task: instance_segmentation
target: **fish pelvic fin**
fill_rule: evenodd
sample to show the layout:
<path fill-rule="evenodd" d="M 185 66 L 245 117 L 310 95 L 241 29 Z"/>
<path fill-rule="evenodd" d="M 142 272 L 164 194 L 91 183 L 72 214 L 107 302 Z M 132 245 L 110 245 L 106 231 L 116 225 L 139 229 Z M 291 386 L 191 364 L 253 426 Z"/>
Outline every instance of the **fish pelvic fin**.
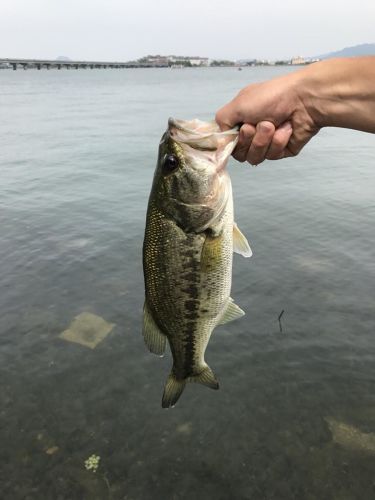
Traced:
<path fill-rule="evenodd" d="M 168 377 L 164 390 L 162 401 L 162 407 L 165 408 L 173 407 L 176 403 L 181 395 L 185 387 L 187 379 L 178 380 L 172 372 Z"/>
<path fill-rule="evenodd" d="M 175 406 L 182 393 L 185 388 L 187 382 L 199 383 L 208 387 L 215 390 L 219 389 L 219 384 L 215 376 L 210 367 L 206 365 L 204 369 L 200 373 L 181 380 L 177 379 L 172 371 L 168 378 L 165 386 L 163 395 L 162 400 L 162 407 L 167 408 Z"/>
<path fill-rule="evenodd" d="M 146 344 L 150 351 L 151 352 L 162 357 L 164 355 L 166 344 L 166 336 L 164 335 L 156 324 L 148 307 L 148 306 L 146 301 L 144 305 L 143 316 L 143 336 Z"/>

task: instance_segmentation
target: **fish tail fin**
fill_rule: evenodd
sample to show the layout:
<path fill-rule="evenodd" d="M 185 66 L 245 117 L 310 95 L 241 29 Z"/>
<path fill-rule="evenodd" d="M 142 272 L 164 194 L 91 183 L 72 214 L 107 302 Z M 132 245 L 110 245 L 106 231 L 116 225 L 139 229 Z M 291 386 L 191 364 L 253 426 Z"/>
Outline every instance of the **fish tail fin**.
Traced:
<path fill-rule="evenodd" d="M 164 390 L 162 401 L 162 407 L 165 408 L 173 407 L 177 402 L 185 388 L 187 382 L 199 383 L 208 387 L 215 390 L 219 389 L 219 384 L 215 376 L 210 367 L 207 364 L 200 373 L 181 380 L 177 379 L 172 371 L 168 377 Z"/>
<path fill-rule="evenodd" d="M 176 403 L 181 395 L 185 387 L 186 383 L 186 379 L 178 380 L 172 372 L 171 372 L 166 382 L 162 399 L 162 407 L 165 408 L 173 407 Z"/>
<path fill-rule="evenodd" d="M 192 376 L 187 379 L 191 382 L 199 383 L 208 387 L 215 390 L 219 389 L 219 383 L 210 367 L 207 364 L 204 369 L 197 375 Z"/>

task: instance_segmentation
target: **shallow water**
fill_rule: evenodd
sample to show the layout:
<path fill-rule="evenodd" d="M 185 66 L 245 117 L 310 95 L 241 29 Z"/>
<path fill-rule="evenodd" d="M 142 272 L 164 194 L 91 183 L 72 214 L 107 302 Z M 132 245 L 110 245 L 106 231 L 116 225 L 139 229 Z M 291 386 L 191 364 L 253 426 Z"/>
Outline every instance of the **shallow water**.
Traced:
<path fill-rule="evenodd" d="M 249 68 L 240 72 L 230 69 L 182 70 L 0 71 L 0 161 L 0 478 L 2 500 L 146 499 L 363 500 L 375 498 L 374 468 L 375 464 L 375 431 L 375 231 L 375 136 L 351 131 L 327 128 L 297 158 L 253 167 L 230 163 L 237 223 L 252 244 L 253 259 L 234 258 L 232 297 L 247 313 L 246 317 L 217 329 L 210 342 L 206 358 L 220 380 L 219 392 L 197 385 L 188 386 L 175 409 L 162 411 L 160 404 L 163 386 L 171 365 L 169 354 L 163 360 L 148 353 L 140 333 L 144 293 L 141 258 L 145 213 L 160 138 L 169 116 L 208 119 L 246 83 L 262 80 L 289 70 L 285 68 Z M 80 313 L 94 313 L 116 326 L 94 350 L 58 337 Z M 93 454 L 101 456 L 97 472 L 87 471 L 83 462 Z M 278 318 L 283 309 L 281 333 Z"/>

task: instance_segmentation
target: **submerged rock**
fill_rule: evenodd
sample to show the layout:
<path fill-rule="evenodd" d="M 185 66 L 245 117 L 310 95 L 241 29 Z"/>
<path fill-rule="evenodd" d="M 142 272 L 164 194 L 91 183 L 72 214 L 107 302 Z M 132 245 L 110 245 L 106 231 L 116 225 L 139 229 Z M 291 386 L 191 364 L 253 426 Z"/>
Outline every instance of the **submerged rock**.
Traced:
<path fill-rule="evenodd" d="M 45 452 L 48 455 L 52 455 L 59 451 L 59 447 L 57 446 L 53 446 L 51 447 L 46 449 Z"/>
<path fill-rule="evenodd" d="M 362 451 L 370 453 L 375 453 L 375 433 L 365 433 L 353 426 L 337 420 L 331 417 L 324 417 L 332 433 L 333 441 L 347 449 L 357 451 Z"/>
<path fill-rule="evenodd" d="M 88 312 L 83 312 L 76 317 L 70 325 L 68 329 L 62 332 L 59 337 L 67 341 L 77 343 L 89 348 L 94 349 L 97 345 L 103 341 L 112 330 L 116 324 L 109 323 L 99 316 Z"/>

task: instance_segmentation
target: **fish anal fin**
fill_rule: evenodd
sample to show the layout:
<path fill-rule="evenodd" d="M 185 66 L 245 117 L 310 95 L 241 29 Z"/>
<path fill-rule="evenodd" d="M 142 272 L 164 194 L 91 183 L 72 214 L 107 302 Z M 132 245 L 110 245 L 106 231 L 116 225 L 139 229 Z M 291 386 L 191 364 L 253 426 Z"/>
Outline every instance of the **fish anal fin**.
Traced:
<path fill-rule="evenodd" d="M 220 318 L 217 324 L 222 325 L 235 320 L 245 315 L 245 313 L 240 307 L 236 305 L 231 297 L 230 297 L 226 308 L 224 312 Z"/>
<path fill-rule="evenodd" d="M 166 336 L 164 335 L 156 324 L 148 307 L 147 303 L 146 301 L 144 305 L 143 316 L 143 336 L 146 344 L 150 351 L 155 354 L 161 356 L 165 353 L 166 340 Z"/>
<path fill-rule="evenodd" d="M 186 379 L 178 380 L 172 372 L 168 377 L 164 390 L 162 401 L 162 407 L 165 408 L 173 407 L 176 403 L 181 395 L 185 387 L 186 383 Z"/>
<path fill-rule="evenodd" d="M 252 251 L 246 238 L 243 234 L 238 227 L 236 223 L 234 223 L 233 226 L 233 251 L 245 257 L 251 257 L 252 255 Z"/>

